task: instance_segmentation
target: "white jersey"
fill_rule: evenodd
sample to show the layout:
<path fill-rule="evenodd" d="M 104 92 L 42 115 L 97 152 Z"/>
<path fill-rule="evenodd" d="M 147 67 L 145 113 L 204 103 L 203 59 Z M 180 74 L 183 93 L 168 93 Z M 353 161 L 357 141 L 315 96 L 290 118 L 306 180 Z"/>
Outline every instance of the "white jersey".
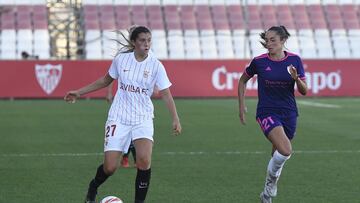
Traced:
<path fill-rule="evenodd" d="M 122 53 L 115 57 L 109 69 L 109 75 L 114 79 L 118 79 L 118 87 L 112 104 L 108 114 L 108 120 L 117 121 L 125 125 L 136 125 L 154 117 L 154 109 L 151 98 L 155 85 L 160 90 L 162 90 L 170 87 L 171 83 L 168 78 L 164 67 L 160 61 L 151 54 L 148 54 L 147 58 L 142 62 L 138 62 L 135 58 L 134 52 Z"/>

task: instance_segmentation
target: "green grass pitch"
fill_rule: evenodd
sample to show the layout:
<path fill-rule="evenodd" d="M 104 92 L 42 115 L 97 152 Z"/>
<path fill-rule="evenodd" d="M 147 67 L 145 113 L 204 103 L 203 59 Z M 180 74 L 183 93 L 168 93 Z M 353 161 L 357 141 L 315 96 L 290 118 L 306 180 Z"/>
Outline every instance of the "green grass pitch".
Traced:
<path fill-rule="evenodd" d="M 262 134 L 255 118 L 256 99 L 247 99 L 248 111 L 246 127 L 239 124 L 237 103 L 236 99 L 177 99 L 176 103 L 183 127 L 183 134 L 177 137 L 171 135 L 171 118 L 162 100 L 155 100 L 155 143 L 152 164 L 152 179 L 147 199 L 148 203 L 251 203 L 259 202 L 259 194 L 263 187 L 266 167 L 270 156 L 271 145 Z M 82 202 L 89 182 L 102 160 L 103 140 L 103 129 L 109 105 L 104 100 L 81 100 L 75 104 L 68 104 L 59 100 L 0 100 L 0 203 L 17 203 L 21 202 L 34 203 L 44 202 L 53 203 L 77 203 Z M 279 182 L 278 195 L 272 202 L 279 203 L 320 203 L 359 202 L 360 182 L 360 98 L 298 98 L 300 114 L 296 136 L 293 143 L 294 154 L 286 164 Z M 120 168 L 99 190 L 98 199 L 108 195 L 114 195 L 123 199 L 125 203 L 133 202 L 134 190 L 135 168 Z"/>

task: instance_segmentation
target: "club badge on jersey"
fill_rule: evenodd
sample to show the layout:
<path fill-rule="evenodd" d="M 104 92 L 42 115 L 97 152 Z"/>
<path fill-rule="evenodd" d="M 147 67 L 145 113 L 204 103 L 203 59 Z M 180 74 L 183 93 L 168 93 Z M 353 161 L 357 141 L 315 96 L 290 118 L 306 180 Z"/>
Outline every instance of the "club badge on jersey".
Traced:
<path fill-rule="evenodd" d="M 148 78 L 150 72 L 146 70 L 144 70 L 143 76 L 144 78 Z"/>

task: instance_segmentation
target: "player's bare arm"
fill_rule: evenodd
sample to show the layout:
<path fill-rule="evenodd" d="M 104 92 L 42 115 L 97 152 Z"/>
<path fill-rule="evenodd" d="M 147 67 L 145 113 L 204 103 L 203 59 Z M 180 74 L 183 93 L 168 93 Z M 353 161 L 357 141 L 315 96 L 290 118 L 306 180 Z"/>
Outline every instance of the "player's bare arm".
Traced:
<path fill-rule="evenodd" d="M 108 86 L 106 96 L 106 98 L 105 98 L 108 103 L 112 103 L 113 99 L 113 92 L 112 94 L 113 88 L 113 83 L 110 83 Z"/>
<path fill-rule="evenodd" d="M 106 75 L 100 78 L 94 82 L 77 90 L 68 91 L 64 98 L 65 101 L 71 103 L 75 103 L 77 98 L 78 99 L 81 96 L 94 91 L 98 90 L 107 86 L 113 81 L 113 78 L 107 73 Z"/>
<path fill-rule="evenodd" d="M 164 100 L 169 111 L 172 117 L 173 123 L 172 122 L 173 131 L 174 135 L 179 135 L 181 132 L 182 128 L 180 122 L 180 120 L 178 116 L 174 100 L 173 99 L 171 92 L 169 88 L 167 88 L 165 89 L 160 91 L 161 96 L 163 100 Z"/>
<path fill-rule="evenodd" d="M 245 125 L 246 123 L 245 112 L 246 114 L 245 96 L 246 84 L 250 77 L 245 74 L 242 74 L 241 78 L 239 79 L 238 88 L 238 92 L 239 110 L 239 115 L 241 123 Z"/>
<path fill-rule="evenodd" d="M 296 69 L 292 64 L 290 68 L 290 73 L 292 77 L 295 81 L 298 88 L 299 93 L 303 95 L 306 95 L 307 93 L 307 87 L 306 82 L 300 79 Z"/>

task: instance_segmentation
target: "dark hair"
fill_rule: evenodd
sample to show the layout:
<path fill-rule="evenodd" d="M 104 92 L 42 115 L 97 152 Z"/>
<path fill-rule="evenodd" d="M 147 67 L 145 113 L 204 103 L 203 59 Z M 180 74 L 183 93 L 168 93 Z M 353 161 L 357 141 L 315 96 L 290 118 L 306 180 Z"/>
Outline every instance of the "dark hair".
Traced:
<path fill-rule="evenodd" d="M 140 33 L 151 33 L 151 32 L 147 27 L 143 26 L 133 25 L 128 30 L 128 32 L 129 34 L 127 38 L 124 33 L 120 31 L 117 31 L 123 38 L 125 41 L 125 43 L 124 43 L 119 40 L 114 40 L 117 42 L 122 46 L 116 55 L 117 55 L 120 53 L 124 53 L 133 52 L 135 48 L 131 41 L 135 41 L 138 37 Z"/>
<path fill-rule="evenodd" d="M 260 42 L 264 48 L 268 48 L 266 46 L 265 38 L 266 32 L 270 31 L 274 31 L 280 38 L 280 40 L 285 40 L 283 39 L 287 40 L 290 36 L 290 34 L 285 27 L 286 26 L 279 25 L 281 26 L 273 26 L 266 31 L 265 31 L 261 33 L 260 32 L 260 36 L 262 40 Z"/>
<path fill-rule="evenodd" d="M 27 51 L 23 51 L 22 50 L 21 55 L 23 59 L 28 59 L 30 57 L 29 53 L 25 52 Z"/>

